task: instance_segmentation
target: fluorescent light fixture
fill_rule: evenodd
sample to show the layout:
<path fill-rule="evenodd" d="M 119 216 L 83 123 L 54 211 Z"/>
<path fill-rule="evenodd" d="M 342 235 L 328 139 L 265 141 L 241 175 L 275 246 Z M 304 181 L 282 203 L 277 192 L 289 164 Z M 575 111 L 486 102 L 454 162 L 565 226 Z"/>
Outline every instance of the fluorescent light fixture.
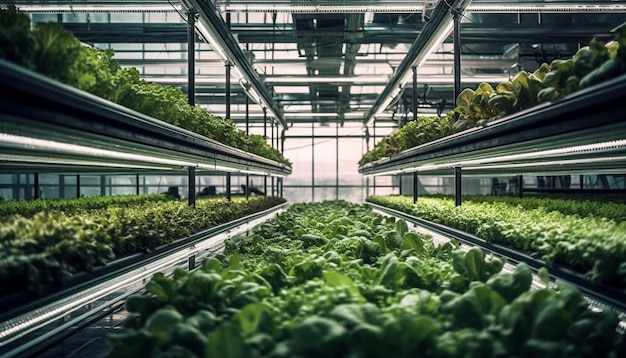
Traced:
<path fill-rule="evenodd" d="M 353 112 L 346 112 L 348 113 L 344 113 L 344 118 L 363 118 L 365 115 L 365 113 Z"/>
<path fill-rule="evenodd" d="M 343 83 L 354 84 L 358 83 L 363 84 L 386 84 L 389 80 L 389 76 L 385 75 L 369 76 L 309 76 L 305 75 L 299 76 L 291 76 L 269 75 L 264 77 L 264 81 L 267 83 L 277 83 L 281 84 L 294 83 L 298 84 L 307 83 Z"/>
<path fill-rule="evenodd" d="M 454 25 L 451 17 L 445 20 L 446 24 L 439 32 L 436 36 L 429 38 L 424 51 L 420 52 L 417 56 L 411 67 L 415 67 L 420 68 L 437 47 L 438 47 L 449 37 L 452 32 Z M 408 71 L 400 81 L 400 85 L 403 86 L 412 78 L 412 71 Z M 453 81 L 454 76 L 451 75 L 450 78 L 453 84 Z"/>
<path fill-rule="evenodd" d="M 196 163 L 178 160 L 173 160 L 157 156 L 149 156 L 102 149 L 41 139 L 26 137 L 3 133 L 0 133 L 0 148 L 18 149 L 22 152 L 40 152 L 62 154 L 65 156 L 69 155 L 73 155 L 85 158 L 102 159 L 109 159 L 136 162 L 165 165 L 173 167 L 181 167 L 196 166 Z"/>
<path fill-rule="evenodd" d="M 514 3 L 508 1 L 504 1 L 499 3 L 473 3 L 467 6 L 466 11 L 470 12 L 499 13 L 622 13 L 626 12 L 626 4 L 618 4 L 614 3 L 606 4 L 583 4 L 579 2 L 547 3 L 536 3 L 532 4 Z"/>
<path fill-rule="evenodd" d="M 604 163 L 608 164 L 614 162 L 621 164 L 626 162 L 626 156 L 610 156 L 612 157 L 591 158 L 575 159 L 571 159 L 525 163 L 514 163 L 478 166 L 472 166 L 463 169 L 468 170 L 488 170 L 506 168 L 506 169 L 521 168 L 546 167 L 555 167 L 569 165 L 583 164 Z M 594 173 L 597 173 L 597 170 L 593 170 Z"/>
<path fill-rule="evenodd" d="M 116 162 L 95 161 L 92 159 L 79 160 L 81 159 L 72 159 L 53 157 L 47 157 L 40 155 L 24 155 L 0 154 L 0 163 L 11 163 L 12 168 L 21 164 L 39 164 L 48 165 L 52 167 L 64 166 L 73 167 L 85 167 L 90 168 L 97 167 L 106 168 L 129 169 L 155 170 L 164 171 L 168 171 L 174 169 L 170 166 L 161 166 L 141 164 L 127 164 Z"/>
<path fill-rule="evenodd" d="M 294 118 L 302 118 L 323 117 L 338 117 L 338 113 L 315 113 L 311 112 L 307 113 L 305 112 L 286 112 L 285 115 L 286 116 Z"/>
<path fill-rule="evenodd" d="M 364 2 L 351 5 L 343 3 L 329 5 L 319 4 L 312 4 L 308 5 L 301 2 L 294 3 L 277 1 L 270 3 L 235 3 L 225 0 L 217 0 L 216 5 L 223 12 L 264 12 L 307 13 L 411 13 L 421 13 L 424 9 L 423 2 L 397 1 Z M 618 4 L 612 3 L 606 4 L 583 4 L 579 2 L 545 3 L 513 3 L 508 1 L 483 3 L 477 1 L 465 7 L 468 12 L 501 13 L 561 13 L 565 12 L 576 13 L 621 13 L 626 12 L 626 4 Z"/>
<path fill-rule="evenodd" d="M 422 11 L 423 6 L 415 2 L 403 1 L 395 1 L 393 4 L 388 2 L 381 4 L 355 5 L 348 5 L 340 3 L 329 5 L 322 5 L 286 4 L 265 3 L 257 4 L 226 4 L 219 6 L 222 12 L 276 12 L 299 13 L 355 13 L 370 12 L 413 13 Z"/>
<path fill-rule="evenodd" d="M 203 38 L 211 47 L 224 62 L 229 62 L 229 59 L 225 52 L 223 48 L 209 30 L 209 28 L 204 22 L 204 18 L 199 18 L 196 23 L 196 27 L 198 31 Z"/>
<path fill-rule="evenodd" d="M 441 163 L 431 163 L 400 169 L 396 168 L 369 174 L 365 174 L 370 176 L 393 175 L 401 173 L 424 172 L 459 167 L 468 170 L 519 168 L 545 167 L 565 165 L 600 163 L 620 163 L 626 160 L 626 156 L 617 154 L 622 154 L 626 149 L 626 139 L 613 141 L 581 145 L 562 148 L 538 151 L 468 160 L 453 160 Z M 596 155 L 599 153 L 607 154 L 600 157 L 594 156 L 585 158 L 586 155 Z M 540 159 L 562 157 L 562 159 L 543 161 Z M 573 158 L 567 158 L 570 156 L 577 156 Z"/>
<path fill-rule="evenodd" d="M 528 160 L 534 160 L 561 156 L 593 154 L 600 152 L 613 152 L 626 150 L 626 139 L 606 142 L 582 145 L 555 149 L 508 155 L 471 160 L 463 161 L 451 164 L 451 166 L 455 166 L 468 167 L 482 164 L 493 163 L 510 162 Z"/>
<path fill-rule="evenodd" d="M 51 4 L 47 5 L 19 4 L 15 6 L 23 12 L 32 13 L 103 13 L 122 13 L 135 12 L 139 13 L 158 12 L 172 12 L 181 11 L 182 7 L 178 4 L 173 3 L 167 5 L 155 3 L 140 3 L 130 1 L 126 2 L 118 2 L 114 5 L 100 4 Z"/>

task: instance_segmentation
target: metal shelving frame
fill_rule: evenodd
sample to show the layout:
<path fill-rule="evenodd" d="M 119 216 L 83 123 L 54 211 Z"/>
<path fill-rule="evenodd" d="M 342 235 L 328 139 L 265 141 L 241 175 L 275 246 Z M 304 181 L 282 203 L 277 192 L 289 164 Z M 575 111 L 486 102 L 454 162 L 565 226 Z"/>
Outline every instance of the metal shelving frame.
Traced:
<path fill-rule="evenodd" d="M 283 177 L 291 174 L 291 168 L 281 163 L 239 150 L 192 132 L 177 127 L 60 83 L 10 63 L 0 60 L 0 75 L 3 79 L 0 88 L 0 172 L 22 172 L 26 170 L 40 172 L 104 173 L 115 174 L 145 172 L 178 173 L 182 172 L 235 173 Z"/>
<path fill-rule="evenodd" d="M 118 309 L 129 295 L 139 292 L 155 273 L 160 272 L 168 276 L 178 268 L 191 270 L 197 267 L 204 259 L 222 251 L 224 247 L 224 241 L 244 233 L 286 209 L 288 204 L 284 204 L 211 228 L 157 249 L 148 255 L 133 255 L 103 267 L 79 284 L 70 286 L 48 296 L 2 312 L 0 323 L 0 356 L 12 356 L 43 349 L 63 338 L 80 328 L 82 324 L 104 316 Z"/>
<path fill-rule="evenodd" d="M 410 173 L 440 175 L 453 175 L 455 171 L 461 171 L 465 174 L 480 175 L 549 173 L 554 175 L 576 173 L 623 173 L 626 167 L 626 86 L 626 76 L 620 76 L 602 84 L 585 89 L 551 103 L 546 103 L 492 122 L 483 127 L 473 128 L 405 151 L 360 167 L 359 173 L 370 176 L 391 175 Z"/>

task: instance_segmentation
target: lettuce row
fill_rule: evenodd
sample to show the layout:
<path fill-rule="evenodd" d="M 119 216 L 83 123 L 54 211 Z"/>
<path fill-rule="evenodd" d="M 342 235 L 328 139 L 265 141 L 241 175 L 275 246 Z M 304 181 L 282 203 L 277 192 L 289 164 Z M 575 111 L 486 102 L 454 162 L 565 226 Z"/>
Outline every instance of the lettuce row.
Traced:
<path fill-rule="evenodd" d="M 156 200 L 127 204 L 132 201 L 119 199 L 119 204 L 113 204 L 115 200 L 101 199 L 111 205 L 88 210 L 81 206 L 86 200 L 75 200 L 79 208 L 69 209 L 68 213 L 58 210 L 43 210 L 29 217 L 15 215 L 4 218 L 0 226 L 0 294 L 7 294 L 26 290 L 40 294 L 46 286 L 56 286 L 64 284 L 79 272 L 91 271 L 97 267 L 129 254 L 147 252 L 205 229 L 255 213 L 285 202 L 283 198 L 267 197 L 255 197 L 247 201 L 241 200 L 229 202 L 225 199 L 208 199 L 198 200 L 195 207 L 189 207 L 185 202 Z M 60 201 L 68 205 L 72 201 Z"/>
<path fill-rule="evenodd" d="M 411 197 L 401 196 L 374 196 L 366 199 L 370 202 L 393 208 L 424 219 L 462 230 L 475 235 L 487 241 L 503 244 L 529 253 L 550 263 L 564 264 L 581 273 L 594 282 L 601 282 L 620 287 L 626 287 L 626 222 L 617 222 L 590 214 L 589 216 L 567 215 L 557 211 L 552 211 L 540 206 L 534 209 L 522 207 L 515 199 L 510 205 L 505 202 L 467 201 L 461 206 L 456 207 L 452 199 L 423 197 L 414 205 Z"/>
<path fill-rule="evenodd" d="M 146 287 L 147 294 L 128 297 L 126 308 L 131 314 L 125 331 L 109 335 L 111 357 L 149 356 L 222 357 L 379 357 L 383 356 L 474 357 L 506 357 L 547 356 L 616 357 L 623 344 L 623 337 L 615 332 L 617 318 L 612 311 L 595 312 L 588 309 L 586 301 L 576 289 L 560 281 L 557 288 L 531 289 L 531 271 L 525 264 L 518 265 L 513 272 L 501 272 L 504 262 L 497 258 L 487 258 L 478 247 L 462 253 L 452 243 L 436 246 L 431 237 L 410 231 L 405 222 L 375 214 L 369 207 L 340 201 L 294 205 L 247 236 L 229 240 L 224 253 L 208 260 L 194 271 L 176 270 L 170 278 L 157 273 Z"/>

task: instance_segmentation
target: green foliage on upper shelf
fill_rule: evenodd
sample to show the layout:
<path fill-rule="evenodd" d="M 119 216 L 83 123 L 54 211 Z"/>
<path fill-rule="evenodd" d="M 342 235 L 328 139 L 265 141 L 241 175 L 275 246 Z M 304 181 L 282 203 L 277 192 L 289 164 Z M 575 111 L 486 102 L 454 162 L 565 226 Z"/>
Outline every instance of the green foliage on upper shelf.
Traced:
<path fill-rule="evenodd" d="M 531 288 L 532 272 L 523 262 L 508 272 L 503 271 L 504 261 L 486 256 L 478 247 L 461 252 L 453 243 L 435 244 L 432 237 L 409 231 L 406 222 L 376 214 L 366 206 L 337 201 L 319 203 L 297 204 L 263 224 L 248 236 L 228 240 L 224 253 L 208 260 L 193 271 L 178 269 L 169 276 L 157 273 L 146 286 L 147 294 L 130 295 L 125 304 L 131 315 L 125 323 L 127 330 L 109 335 L 112 345 L 110 357 L 161 356 L 250 358 L 315 357 L 467 357 L 616 357 L 625 337 L 615 331 L 619 320 L 611 309 L 592 311 L 578 289 L 559 281 L 556 288 Z"/>
<path fill-rule="evenodd" d="M 166 195 L 160 194 L 145 194 L 141 195 L 129 195 L 107 196 L 72 198 L 50 198 L 30 200 L 14 200 L 0 201 L 0 218 L 5 218 L 12 215 L 19 215 L 23 217 L 29 218 L 42 211 L 62 211 L 66 214 L 71 214 L 85 210 L 103 209 L 112 205 L 126 206 L 139 205 L 150 202 L 159 202 L 171 200 Z"/>
<path fill-rule="evenodd" d="M 501 201 L 492 202 L 467 200 L 460 206 L 455 206 L 454 200 L 449 198 L 421 197 L 415 205 L 411 196 L 369 196 L 367 201 L 395 209 L 423 219 L 465 231 L 489 242 L 494 242 L 527 252 L 549 263 L 563 264 L 583 274 L 593 282 L 602 282 L 622 288 L 626 288 L 626 221 L 618 222 L 593 214 L 594 206 L 583 208 L 590 204 L 582 203 L 572 210 L 565 204 L 562 212 L 555 208 L 555 203 L 531 208 L 531 204 L 520 204 L 515 201 L 509 203 Z M 571 210 L 577 211 L 574 215 L 568 215 Z M 584 216 L 578 216 L 582 213 L 588 213 Z"/>
<path fill-rule="evenodd" d="M 59 81 L 152 117 L 218 141 L 224 144 L 291 166 L 290 162 L 277 150 L 255 136 L 246 136 L 244 132 L 236 128 L 233 121 L 212 115 L 199 106 L 189 106 L 186 94 L 179 89 L 142 80 L 138 71 L 134 68 L 122 68 L 114 58 L 114 51 L 84 46 L 69 32 L 56 23 L 38 23 L 31 27 L 30 19 L 13 6 L 0 7 L 0 57 Z"/>
<path fill-rule="evenodd" d="M 537 197 L 527 196 L 522 198 L 510 196 L 463 195 L 463 201 L 480 202 L 503 202 L 511 206 L 519 206 L 525 209 L 533 210 L 539 208 L 543 208 L 548 211 L 557 211 L 565 215 L 576 215 L 582 217 L 592 217 L 609 219 L 619 223 L 626 221 L 626 198 L 613 195 L 603 197 L 596 195 L 572 195 L 560 197 Z"/>
<path fill-rule="evenodd" d="M 391 134 L 385 137 L 375 145 L 373 149 L 366 153 L 359 162 L 361 166 L 377 160 L 400 152 L 405 150 L 446 136 L 452 133 L 452 129 L 453 121 L 452 117 L 419 116 L 416 121 L 410 121 L 397 132 Z"/>
<path fill-rule="evenodd" d="M 485 125 L 489 122 L 535 106 L 541 103 L 554 101 L 569 94 L 602 82 L 619 75 L 626 73 L 626 26 L 622 26 L 615 33 L 615 40 L 605 44 L 596 38 L 592 39 L 589 45 L 582 48 L 570 59 L 556 59 L 549 64 L 544 63 L 532 73 L 521 71 L 510 80 L 498 84 L 495 88 L 487 83 L 481 83 L 476 89 L 466 88 L 457 97 L 455 110 L 448 114 L 444 122 L 454 122 L 452 131 L 440 131 L 436 128 L 432 134 L 428 125 L 416 132 L 412 130 L 410 136 L 427 136 L 436 139 L 468 129 Z M 361 166 L 379 159 L 390 156 L 408 148 L 401 146 L 388 145 L 383 141 L 395 141 L 386 137 L 374 149 L 365 154 L 359 162 Z M 398 136 L 395 132 L 388 137 Z M 459 117 L 453 120 L 455 114 Z M 420 141 L 417 145 L 425 143 Z"/>
<path fill-rule="evenodd" d="M 77 273 L 91 270 L 115 259 L 134 253 L 150 252 L 157 248 L 208 228 L 259 212 L 285 202 L 284 198 L 270 197 L 254 197 L 247 200 L 234 200 L 230 202 L 223 198 L 198 199 L 195 207 L 190 207 L 185 202 L 161 199 L 155 196 L 147 196 L 145 200 L 139 199 L 134 202 L 127 197 L 116 199 L 101 198 L 51 201 L 45 204 L 40 201 L 32 201 L 34 208 L 43 206 L 43 210 L 33 215 L 27 203 L 18 207 L 27 209 L 28 218 L 17 214 L 3 218 L 0 224 L 0 295 L 25 290 L 41 292 L 47 284 L 59 285 L 65 283 Z"/>

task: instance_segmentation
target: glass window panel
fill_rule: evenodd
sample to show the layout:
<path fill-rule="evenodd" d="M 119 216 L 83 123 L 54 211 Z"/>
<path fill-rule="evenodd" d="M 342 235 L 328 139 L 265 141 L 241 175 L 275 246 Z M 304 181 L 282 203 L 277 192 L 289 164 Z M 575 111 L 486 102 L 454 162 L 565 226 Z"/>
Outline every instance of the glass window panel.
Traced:
<path fill-rule="evenodd" d="M 57 15 L 55 14 L 33 14 L 32 13 L 31 18 L 32 23 L 47 22 L 57 22 Z"/>
<path fill-rule="evenodd" d="M 364 203 L 365 188 L 360 186 L 356 186 L 354 187 L 339 187 L 339 199 L 351 202 L 358 203 Z"/>
<path fill-rule="evenodd" d="M 143 45 L 138 43 L 111 43 L 111 48 L 116 51 L 118 50 L 121 51 L 130 51 L 128 50 L 142 51 L 143 49 Z"/>
<path fill-rule="evenodd" d="M 14 199 L 13 196 L 13 189 L 9 188 L 0 188 L 0 198 L 2 198 L 5 200 L 10 200 Z"/>
<path fill-rule="evenodd" d="M 314 132 L 316 136 L 328 136 L 330 135 L 335 136 L 337 131 L 335 123 L 329 123 L 325 125 L 321 124 L 316 124 L 315 128 L 315 132 Z M 335 120 L 335 117 L 331 119 Z"/>
<path fill-rule="evenodd" d="M 74 175 L 67 175 L 63 176 L 63 183 L 66 185 L 76 184 L 77 180 L 77 177 Z"/>
<path fill-rule="evenodd" d="M 136 194 L 136 190 L 133 186 L 133 188 L 129 187 L 111 187 L 109 191 L 109 195 L 132 195 Z"/>
<path fill-rule="evenodd" d="M 133 13 L 130 12 L 126 13 L 112 13 L 110 14 L 111 18 L 111 22 L 128 23 L 142 23 L 143 21 L 143 13 Z"/>
<path fill-rule="evenodd" d="M 315 141 L 314 150 L 315 155 L 314 161 L 314 180 L 316 185 L 335 185 L 337 176 L 336 174 L 337 170 L 337 147 L 336 149 L 337 139 L 324 139 Z"/>
<path fill-rule="evenodd" d="M 284 182 L 285 186 L 290 185 L 312 185 L 312 158 L 311 139 L 293 139 L 287 138 L 285 141 L 285 157 L 289 159 L 293 164 L 292 170 L 292 174 L 285 178 Z"/>
<path fill-rule="evenodd" d="M 384 187 L 375 187 L 377 188 L 370 187 L 369 190 L 369 195 L 367 196 L 378 195 L 390 195 L 399 194 L 399 192 L 398 188 Z"/>
<path fill-rule="evenodd" d="M 0 184 L 11 184 L 15 183 L 16 179 L 15 175 L 13 174 L 0 174 Z"/>
<path fill-rule="evenodd" d="M 100 196 L 101 192 L 100 187 L 87 186 L 83 186 L 81 182 L 81 188 L 80 192 L 82 197 L 87 197 Z"/>
<path fill-rule="evenodd" d="M 307 123 L 296 123 L 286 131 L 286 136 L 288 137 L 293 135 L 294 136 L 312 136 L 312 131 L 311 124 Z M 308 141 L 310 145 L 310 138 Z"/>
<path fill-rule="evenodd" d="M 77 187 L 74 185 L 66 185 L 64 188 L 64 198 L 76 198 L 77 196 Z"/>
<path fill-rule="evenodd" d="M 59 175 L 55 174 L 41 174 L 40 173 L 39 178 L 40 185 L 58 185 L 59 183 Z"/>
<path fill-rule="evenodd" d="M 315 202 L 319 202 L 327 200 L 336 200 L 336 195 L 337 195 L 335 187 L 315 187 L 314 192 L 314 200 Z"/>
<path fill-rule="evenodd" d="M 147 13 L 145 14 L 146 20 L 146 22 L 156 23 L 157 22 L 167 22 L 167 13 Z"/>
<path fill-rule="evenodd" d="M 40 185 L 41 192 L 41 197 L 44 198 L 59 198 L 60 196 L 59 187 L 57 186 L 42 186 Z"/>
<path fill-rule="evenodd" d="M 374 181 L 374 184 L 377 186 L 391 186 L 392 184 L 392 177 L 390 176 L 376 176 L 378 177 L 373 177 Z"/>
<path fill-rule="evenodd" d="M 364 183 L 362 175 L 358 173 L 358 162 L 361 157 L 362 149 L 362 140 L 359 138 L 340 138 L 338 158 L 339 162 L 338 164 L 339 168 L 339 185 L 361 185 Z"/>
<path fill-rule="evenodd" d="M 101 183 L 101 177 L 99 176 L 94 176 L 82 175 L 80 176 L 81 186 L 86 185 L 98 185 L 98 187 Z"/>
<path fill-rule="evenodd" d="M 308 187 L 291 187 L 283 186 L 283 196 L 287 201 L 291 203 L 306 202 L 311 202 L 312 198 L 312 188 Z"/>

